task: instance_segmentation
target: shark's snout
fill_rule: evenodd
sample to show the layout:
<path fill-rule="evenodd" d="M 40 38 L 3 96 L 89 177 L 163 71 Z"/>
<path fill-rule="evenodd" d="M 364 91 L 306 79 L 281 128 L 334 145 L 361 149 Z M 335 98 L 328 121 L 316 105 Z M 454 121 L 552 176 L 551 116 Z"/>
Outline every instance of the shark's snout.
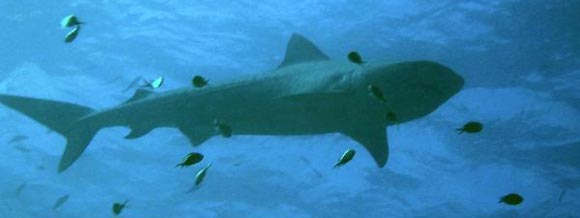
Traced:
<path fill-rule="evenodd" d="M 368 83 L 375 85 L 383 91 L 387 104 L 386 109 L 396 113 L 398 120 L 403 121 L 409 121 L 426 115 L 432 112 L 462 89 L 464 82 L 463 78 L 451 69 L 441 64 L 430 61 L 411 61 L 392 64 L 378 64 L 367 66 L 365 75 Z"/>
<path fill-rule="evenodd" d="M 399 91 L 404 90 L 429 92 L 430 94 L 441 95 L 440 97 L 448 98 L 456 94 L 464 86 L 464 79 L 450 68 L 438 63 L 430 61 L 414 61 L 410 62 L 405 62 L 394 64 L 389 64 L 370 66 L 367 70 L 367 76 L 368 80 L 376 83 L 376 81 L 381 81 L 385 83 L 382 88 L 387 89 L 390 87 L 397 86 L 394 90 Z"/>
<path fill-rule="evenodd" d="M 413 62 L 417 71 L 411 72 L 418 78 L 419 82 L 419 87 L 430 88 L 442 95 L 446 97 L 450 97 L 456 94 L 463 88 L 464 84 L 464 79 L 459 75 L 455 72 L 449 68 L 443 65 L 434 62 L 424 61 Z"/>

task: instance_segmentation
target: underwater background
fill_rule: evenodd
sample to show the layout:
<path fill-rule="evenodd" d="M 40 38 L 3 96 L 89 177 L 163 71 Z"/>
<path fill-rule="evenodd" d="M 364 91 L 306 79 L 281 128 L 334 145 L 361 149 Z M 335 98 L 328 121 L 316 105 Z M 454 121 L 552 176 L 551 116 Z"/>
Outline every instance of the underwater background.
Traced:
<path fill-rule="evenodd" d="M 124 90 L 137 78 L 153 79 L 162 75 L 166 79 L 159 92 L 190 86 L 193 75 L 203 75 L 211 82 L 223 82 L 243 76 L 272 70 L 282 61 L 288 39 L 294 33 L 303 34 L 333 59 L 345 59 L 348 52 L 357 51 L 367 60 L 381 59 L 394 61 L 429 60 L 444 64 L 463 76 L 466 82 L 464 89 L 428 116 L 389 128 L 390 159 L 385 168 L 379 168 L 360 144 L 341 134 L 294 136 L 234 136 L 230 138 L 214 137 L 195 149 L 176 129 L 160 128 L 139 139 L 126 140 L 127 128 L 109 128 L 100 131 L 78 161 L 64 173 L 57 173 L 57 167 L 66 142 L 64 138 L 29 118 L 5 106 L 0 106 L 0 218 L 39 217 L 113 217 L 112 203 L 130 201 L 119 217 L 515 217 L 580 217 L 580 62 L 580 0 L 385 1 L 306 0 L 286 1 L 207 1 L 130 1 L 126 0 L 18 1 L 0 0 L 0 93 L 65 101 L 100 109 L 115 106 L 131 97 L 134 90 Z M 64 43 L 64 37 L 69 30 L 60 27 L 60 20 L 71 13 L 85 23 L 74 42 Z M 182 169 L 173 167 L 192 150 L 206 155 L 201 165 Z M 455 129 L 472 120 L 482 122 L 485 128 L 480 133 L 458 135 Z M 200 188 L 190 193 L 197 171 L 210 161 L 213 165 Z M 359 151 L 352 161 L 339 169 L 332 168 L 339 156 L 349 147 Z M 515 206 L 498 203 L 500 196 L 517 192 L 526 200 Z M 54 210 L 55 202 L 67 194 L 69 198 Z"/>

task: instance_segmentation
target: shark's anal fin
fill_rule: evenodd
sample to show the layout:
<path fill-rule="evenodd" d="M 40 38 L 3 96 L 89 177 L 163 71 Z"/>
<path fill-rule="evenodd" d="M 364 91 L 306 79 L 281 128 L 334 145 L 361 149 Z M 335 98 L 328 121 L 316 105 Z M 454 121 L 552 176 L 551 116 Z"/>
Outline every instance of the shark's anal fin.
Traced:
<path fill-rule="evenodd" d="M 153 128 L 146 127 L 148 128 L 142 127 L 131 127 L 131 132 L 124 137 L 126 139 L 135 139 L 143 136 L 147 134 L 153 130 Z"/>
<path fill-rule="evenodd" d="M 386 127 L 381 125 L 371 125 L 369 126 L 358 126 L 358 128 L 353 128 L 348 130 L 344 130 L 343 133 L 358 142 L 362 144 L 365 148 L 371 155 L 375 161 L 378 166 L 382 168 L 386 165 L 388 158 L 389 153 L 388 142 L 387 138 Z"/>
<path fill-rule="evenodd" d="M 178 127 L 178 128 L 183 135 L 185 135 L 193 146 L 198 146 L 200 145 L 215 134 L 215 130 L 211 127 L 192 126 L 190 125 L 182 125 Z"/>
<path fill-rule="evenodd" d="M 298 34 L 294 33 L 291 37 L 288 43 L 285 57 L 281 64 L 277 67 L 280 68 L 295 64 L 306 62 L 327 60 L 331 59 L 319 49 L 310 41 L 304 37 Z"/>

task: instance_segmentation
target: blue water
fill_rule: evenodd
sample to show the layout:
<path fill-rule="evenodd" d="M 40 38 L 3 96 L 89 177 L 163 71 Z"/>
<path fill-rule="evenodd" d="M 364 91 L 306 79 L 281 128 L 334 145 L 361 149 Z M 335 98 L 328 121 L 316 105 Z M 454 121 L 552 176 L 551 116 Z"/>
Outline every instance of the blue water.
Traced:
<path fill-rule="evenodd" d="M 150 80 L 162 75 L 167 79 L 159 92 L 189 86 L 192 75 L 203 74 L 212 82 L 220 82 L 273 69 L 282 61 L 287 41 L 293 32 L 307 37 L 333 59 L 345 59 L 349 51 L 356 50 L 365 58 L 398 61 L 426 59 L 445 64 L 463 76 L 466 82 L 464 89 L 428 116 L 402 125 L 389 127 L 390 157 L 386 168 L 379 168 L 358 143 L 338 133 L 312 136 L 235 136 L 227 139 L 216 136 L 195 149 L 176 129 L 158 129 L 137 140 L 125 140 L 128 129 L 119 127 L 101 130 L 79 160 L 67 171 L 58 174 L 56 169 L 66 142 L 64 138 L 20 113 L 0 105 L 0 201 L 0 217 L 112 217 L 112 203 L 130 200 L 120 217 L 486 217 L 580 217 L 580 85 L 580 1 L 571 0 L 415 1 L 300 1 L 178 1 L 108 1 L 17 1 L 1 0 L 0 8 L 0 93 L 66 101 L 101 109 L 117 105 L 130 97 L 133 91 L 122 92 L 139 75 Z M 214 163 L 200 188 L 188 193 L 201 166 L 181 169 L 173 168 L 191 150 L 205 153 L 204 163 Z M 60 19 L 75 13 L 85 24 L 74 42 L 67 44 L 62 41 L 69 30 L 60 28 Z M 482 121 L 485 130 L 477 134 L 457 134 L 455 130 L 469 120 Z M 337 158 L 349 147 L 360 151 L 351 162 L 337 170 L 332 168 Z M 514 207 L 498 203 L 499 197 L 512 192 L 521 194 L 525 201 Z M 67 193 L 71 196 L 57 210 L 52 209 L 55 202 Z"/>

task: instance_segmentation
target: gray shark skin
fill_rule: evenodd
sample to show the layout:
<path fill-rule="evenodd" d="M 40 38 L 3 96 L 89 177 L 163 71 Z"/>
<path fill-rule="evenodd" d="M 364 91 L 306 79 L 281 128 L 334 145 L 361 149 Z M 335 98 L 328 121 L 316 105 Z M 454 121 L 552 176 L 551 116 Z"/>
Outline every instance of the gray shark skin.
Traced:
<path fill-rule="evenodd" d="M 215 131 L 213 124 L 215 120 L 228 124 L 236 135 L 303 135 L 333 133 L 343 133 L 363 145 L 372 156 L 379 167 L 384 167 L 388 158 L 386 126 L 395 124 L 384 118 L 388 111 L 396 113 L 398 123 L 407 122 L 429 114 L 462 89 L 465 80 L 452 70 L 440 64 L 428 61 L 417 61 L 394 63 L 373 61 L 360 65 L 345 60 L 332 60 L 307 39 L 294 33 L 288 43 L 285 59 L 280 66 L 273 70 L 228 83 L 216 84 L 202 88 L 185 88 L 159 93 L 143 89 L 137 90 L 134 96 L 122 104 L 108 109 L 97 111 L 87 107 L 64 102 L 0 94 L 0 103 L 16 110 L 43 124 L 67 138 L 67 144 L 57 171 L 62 172 L 71 166 L 80 156 L 98 131 L 103 128 L 117 126 L 126 126 L 132 130 L 125 138 L 130 139 L 141 137 L 158 127 L 176 127 L 188 138 L 192 145 L 197 146 L 219 133 Z M 368 88 L 371 84 L 380 88 L 384 94 L 385 101 L 379 101 L 368 93 Z"/>

